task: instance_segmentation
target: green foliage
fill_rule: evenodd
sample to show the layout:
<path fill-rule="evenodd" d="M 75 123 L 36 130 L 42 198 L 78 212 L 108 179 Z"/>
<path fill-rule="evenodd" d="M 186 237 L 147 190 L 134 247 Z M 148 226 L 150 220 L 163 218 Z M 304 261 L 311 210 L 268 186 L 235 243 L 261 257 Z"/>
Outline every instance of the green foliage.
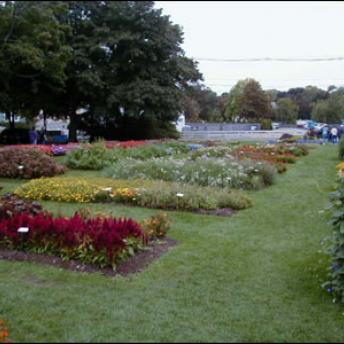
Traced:
<path fill-rule="evenodd" d="M 144 160 L 156 157 L 163 157 L 179 155 L 180 156 L 188 152 L 189 150 L 186 144 L 172 141 L 158 144 L 147 144 L 136 147 L 123 149 L 123 148 L 106 149 L 104 142 L 100 141 L 100 142 L 85 146 L 81 149 L 75 150 L 71 152 L 67 155 L 66 163 L 68 167 L 75 169 L 96 170 L 100 170 L 109 165 L 116 162 L 121 159 L 129 158 L 133 159 Z"/>
<path fill-rule="evenodd" d="M 169 137 L 178 137 L 177 133 L 170 121 L 175 120 L 181 108 L 181 100 L 184 88 L 191 82 L 197 82 L 201 76 L 194 61 L 186 57 L 181 46 L 183 42 L 182 30 L 149 1 L 138 2 L 128 1 L 6 1 L 0 8 L 0 110 L 9 113 L 18 113 L 30 117 L 36 116 L 43 105 L 45 115 L 54 115 L 69 116 L 71 121 L 69 131 L 71 140 L 76 141 L 76 129 L 84 129 L 93 137 L 98 137 L 122 139 L 128 138 Z M 77 117 L 75 111 L 81 107 L 89 110 L 84 114 Z"/>
<path fill-rule="evenodd" d="M 337 186 L 336 191 L 330 194 L 331 205 L 330 210 L 332 216 L 331 221 L 333 231 L 332 240 L 332 245 L 329 251 L 331 259 L 331 264 L 329 270 L 329 281 L 323 284 L 325 288 L 334 295 L 334 300 L 344 303 L 344 185 L 343 180 L 340 180 Z"/>
<path fill-rule="evenodd" d="M 1 42 L 0 57 L 0 111 L 8 113 L 17 113 L 31 117 L 37 115 L 43 104 L 47 107 L 52 100 L 52 96 L 61 91 L 65 84 L 66 78 L 65 68 L 71 56 L 71 49 L 66 43 L 66 37 L 69 33 L 70 28 L 64 22 L 58 20 L 67 14 L 67 5 L 62 2 L 28 1 L 6 1 L 0 8 L 0 38 Z M 50 94 L 50 100 L 46 96 Z"/>
<path fill-rule="evenodd" d="M 271 130 L 272 128 L 272 123 L 271 119 L 267 119 L 265 118 L 260 120 L 261 128 L 263 130 Z"/>
<path fill-rule="evenodd" d="M 344 96 L 336 94 L 331 94 L 329 98 L 325 100 L 320 101 L 316 103 L 312 111 L 311 116 L 313 120 L 325 123 L 339 123 L 344 117 Z"/>
<path fill-rule="evenodd" d="M 168 183 L 160 181 L 156 181 L 147 188 L 139 189 L 139 196 L 132 202 L 135 204 L 141 206 L 162 209 L 191 210 L 197 210 L 201 209 L 208 210 L 213 210 L 221 208 L 230 208 L 238 210 L 245 209 L 252 206 L 252 200 L 245 194 L 239 191 L 233 191 L 226 189 L 220 189 L 208 187 L 202 187 L 191 185 L 175 183 Z"/>
<path fill-rule="evenodd" d="M 277 101 L 277 109 L 273 112 L 275 112 L 275 119 L 278 121 L 286 123 L 291 123 L 295 124 L 296 120 L 297 120 L 299 111 L 299 107 L 292 99 L 288 98 L 282 98 Z"/>
<path fill-rule="evenodd" d="M 103 142 L 98 142 L 80 149 L 75 150 L 70 152 L 67 156 L 66 163 L 68 167 L 75 169 L 98 170 L 102 169 L 109 161 L 110 155 L 108 150 Z"/>
<path fill-rule="evenodd" d="M 225 112 L 225 117 L 233 121 L 242 120 L 246 120 L 271 118 L 272 114 L 272 111 L 268 95 L 263 91 L 260 84 L 253 79 L 246 79 L 244 80 L 240 80 L 230 91 Z"/>
<path fill-rule="evenodd" d="M 183 104 L 183 109 L 186 119 L 193 122 L 203 120 L 208 122 L 213 121 L 219 121 L 223 120 L 222 115 L 222 110 L 220 107 L 220 97 L 216 96 L 218 95 L 210 89 L 202 85 L 189 86 L 191 87 L 186 88 L 184 95 Z"/>
<path fill-rule="evenodd" d="M 338 151 L 339 159 L 343 160 L 344 158 L 344 136 L 342 136 L 339 142 L 338 149 Z"/>

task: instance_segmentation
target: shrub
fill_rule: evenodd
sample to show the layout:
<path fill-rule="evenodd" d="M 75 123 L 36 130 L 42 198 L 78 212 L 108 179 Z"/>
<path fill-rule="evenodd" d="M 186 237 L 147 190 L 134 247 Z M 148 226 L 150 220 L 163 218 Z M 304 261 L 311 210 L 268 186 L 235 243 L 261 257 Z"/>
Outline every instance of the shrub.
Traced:
<path fill-rule="evenodd" d="M 262 131 L 263 130 L 272 130 L 272 123 L 271 119 L 261 119 L 260 121 Z"/>
<path fill-rule="evenodd" d="M 67 260 L 72 259 L 77 259 L 84 263 L 90 263 L 98 265 L 101 267 L 111 266 L 115 268 L 116 264 L 129 256 L 134 255 L 135 251 L 142 247 L 144 240 L 144 234 L 139 224 L 130 219 L 100 218 L 84 219 L 77 213 L 70 219 L 61 217 L 55 218 L 50 214 L 46 213 L 41 213 L 35 216 L 27 214 L 18 214 L 9 218 L 0 220 L 0 246 L 6 247 L 12 249 L 23 249 L 38 253 L 45 253 L 57 256 Z M 29 231 L 23 243 L 21 235 L 16 230 L 21 227 L 28 227 Z"/>
<path fill-rule="evenodd" d="M 35 149 L 30 149 L 26 148 L 22 149 L 18 148 L 5 148 L 0 151 L 0 177 L 11 178 L 23 178 L 27 179 L 36 178 L 43 176 L 53 176 L 64 173 L 65 167 L 56 163 L 54 159 Z"/>
<path fill-rule="evenodd" d="M 26 213 L 30 214 L 34 216 L 43 211 L 41 205 L 36 202 L 25 201 L 14 195 L 7 194 L 0 197 L 0 220 L 6 218 L 22 213 Z"/>
<path fill-rule="evenodd" d="M 70 152 L 67 156 L 66 163 L 68 167 L 75 169 L 95 170 L 99 170 L 106 166 L 109 162 L 109 152 L 105 146 L 104 142 L 98 142 L 91 145 L 86 145 L 79 149 L 74 150 Z"/>
<path fill-rule="evenodd" d="M 167 214 L 161 212 L 143 221 L 142 226 L 147 237 L 152 239 L 159 238 L 159 239 L 165 237 L 167 233 L 170 228 L 171 223 L 167 216 Z"/>
<path fill-rule="evenodd" d="M 344 182 L 342 176 L 336 188 L 336 191 L 330 194 L 330 199 L 331 205 L 329 209 L 331 214 L 331 222 L 333 230 L 331 245 L 329 251 L 331 262 L 329 269 L 329 280 L 323 286 L 334 295 L 334 300 L 344 303 L 344 229 Z"/>
<path fill-rule="evenodd" d="M 339 159 L 342 160 L 344 159 L 344 136 L 342 136 L 339 142 L 338 149 Z"/>

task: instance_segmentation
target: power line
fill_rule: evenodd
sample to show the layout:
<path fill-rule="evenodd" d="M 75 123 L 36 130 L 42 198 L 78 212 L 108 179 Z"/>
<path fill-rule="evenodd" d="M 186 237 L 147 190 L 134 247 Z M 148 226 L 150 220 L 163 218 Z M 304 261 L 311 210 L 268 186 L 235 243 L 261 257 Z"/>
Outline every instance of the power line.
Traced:
<path fill-rule="evenodd" d="M 326 57 L 292 58 L 273 58 L 269 57 L 259 58 L 229 58 L 225 59 L 215 58 L 199 58 L 195 57 L 194 59 L 198 61 L 213 62 L 327 62 L 344 61 L 344 57 L 340 56 L 338 57 Z"/>

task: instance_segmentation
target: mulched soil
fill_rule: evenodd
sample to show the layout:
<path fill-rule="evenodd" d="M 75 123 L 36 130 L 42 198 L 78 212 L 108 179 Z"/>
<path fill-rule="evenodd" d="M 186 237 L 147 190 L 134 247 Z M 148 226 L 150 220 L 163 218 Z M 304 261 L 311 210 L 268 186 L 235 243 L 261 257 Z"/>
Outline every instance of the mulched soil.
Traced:
<path fill-rule="evenodd" d="M 172 247 L 176 245 L 177 241 L 169 238 L 165 238 L 162 240 L 152 242 L 146 247 L 150 250 L 141 251 L 118 266 L 116 271 L 114 271 L 110 268 L 100 268 L 94 265 L 84 264 L 76 260 L 64 261 L 60 258 L 43 254 L 38 254 L 4 249 L 0 249 L 0 259 L 15 261 L 27 261 L 45 265 L 49 265 L 69 270 L 81 272 L 86 272 L 90 273 L 95 272 L 99 272 L 104 275 L 112 277 L 116 275 L 126 276 L 130 274 L 140 272 L 152 262 L 156 260 L 160 257 Z"/>

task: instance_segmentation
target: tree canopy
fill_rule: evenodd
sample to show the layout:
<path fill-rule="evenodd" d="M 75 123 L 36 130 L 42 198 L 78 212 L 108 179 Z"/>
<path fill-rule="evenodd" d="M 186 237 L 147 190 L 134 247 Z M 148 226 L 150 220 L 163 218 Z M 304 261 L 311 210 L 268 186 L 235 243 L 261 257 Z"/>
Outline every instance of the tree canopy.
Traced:
<path fill-rule="evenodd" d="M 244 80 L 240 80 L 231 90 L 229 94 L 224 114 L 225 118 L 232 121 L 237 119 L 242 120 L 255 120 L 270 119 L 272 116 L 272 110 L 268 93 L 264 92 L 260 84 L 255 79 L 246 79 Z"/>
<path fill-rule="evenodd" d="M 171 22 L 168 16 L 162 15 L 161 10 L 154 8 L 153 1 L 91 1 L 43 2 L 45 1 L 13 2 L 5 1 L 0 10 L 0 42 L 5 41 L 6 49 L 1 48 L 0 59 L 0 80 L 7 80 L 0 99 L 0 109 L 7 107 L 10 111 L 23 113 L 28 110 L 34 114 L 37 110 L 37 103 L 49 115 L 69 116 L 71 120 L 70 134 L 74 140 L 77 127 L 82 127 L 95 136 L 142 137 L 148 134 L 146 128 L 154 125 L 158 127 L 163 126 L 176 119 L 181 107 L 182 94 L 185 89 L 202 78 L 194 61 L 186 57 L 181 47 L 183 40 L 181 28 Z M 13 90 L 20 99 L 15 101 L 7 98 Z M 78 116 L 75 112 L 81 107 L 88 109 L 84 115 Z M 29 95 L 33 102 L 23 102 L 20 95 Z M 8 70 L 5 65 L 7 60 L 13 60 L 13 67 Z M 29 94 L 26 79 L 29 75 L 31 89 Z M 13 39 L 6 39 L 9 34 Z"/>

